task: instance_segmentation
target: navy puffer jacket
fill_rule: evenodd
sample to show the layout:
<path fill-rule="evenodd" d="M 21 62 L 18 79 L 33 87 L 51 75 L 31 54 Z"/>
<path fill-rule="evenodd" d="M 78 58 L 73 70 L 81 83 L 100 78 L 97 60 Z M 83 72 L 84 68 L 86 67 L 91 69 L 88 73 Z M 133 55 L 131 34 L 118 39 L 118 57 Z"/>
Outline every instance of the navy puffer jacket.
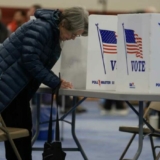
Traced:
<path fill-rule="evenodd" d="M 59 78 L 50 70 L 54 65 L 60 56 L 61 50 L 59 42 L 59 28 L 58 30 L 59 18 L 60 13 L 57 9 L 56 11 L 52 10 L 37 10 L 35 14 L 36 20 L 31 20 L 26 23 L 16 30 L 10 37 L 5 40 L 3 44 L 0 45 L 0 112 L 2 112 L 11 102 L 24 88 L 28 87 L 28 93 L 31 98 L 38 88 L 41 83 L 42 83 L 54 89 L 56 85 L 60 83 Z"/>

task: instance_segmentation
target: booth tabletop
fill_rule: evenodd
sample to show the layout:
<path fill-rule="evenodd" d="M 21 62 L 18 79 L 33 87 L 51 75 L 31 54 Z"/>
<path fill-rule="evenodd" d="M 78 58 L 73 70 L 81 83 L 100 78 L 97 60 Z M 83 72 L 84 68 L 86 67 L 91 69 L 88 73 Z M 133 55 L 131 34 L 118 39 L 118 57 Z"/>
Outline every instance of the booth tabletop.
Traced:
<path fill-rule="evenodd" d="M 112 99 L 117 100 L 134 101 L 160 101 L 160 94 L 138 93 L 127 93 L 112 91 L 106 91 L 88 90 L 70 89 L 60 89 L 60 90 L 59 94 L 62 95 L 75 96 L 86 97 L 93 98 Z M 40 87 L 37 92 L 38 93 L 47 93 L 51 94 L 52 92 L 52 90 L 50 88 L 46 87 Z"/>

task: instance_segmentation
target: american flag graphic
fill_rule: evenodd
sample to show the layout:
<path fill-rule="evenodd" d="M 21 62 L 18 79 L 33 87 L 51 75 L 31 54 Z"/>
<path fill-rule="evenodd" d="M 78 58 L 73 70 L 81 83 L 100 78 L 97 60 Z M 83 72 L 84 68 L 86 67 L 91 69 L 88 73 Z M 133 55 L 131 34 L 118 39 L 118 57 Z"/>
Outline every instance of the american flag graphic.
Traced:
<path fill-rule="evenodd" d="M 128 29 L 123 29 L 125 30 L 126 44 L 126 50 L 128 54 L 134 54 L 137 56 L 135 57 L 143 58 L 142 47 L 142 38 L 139 37 L 138 34 L 135 34 L 134 30 Z"/>
<path fill-rule="evenodd" d="M 106 30 L 102 30 L 100 29 L 99 31 L 101 36 L 103 48 L 103 53 L 110 54 L 117 54 L 117 37 L 115 31 Z"/>

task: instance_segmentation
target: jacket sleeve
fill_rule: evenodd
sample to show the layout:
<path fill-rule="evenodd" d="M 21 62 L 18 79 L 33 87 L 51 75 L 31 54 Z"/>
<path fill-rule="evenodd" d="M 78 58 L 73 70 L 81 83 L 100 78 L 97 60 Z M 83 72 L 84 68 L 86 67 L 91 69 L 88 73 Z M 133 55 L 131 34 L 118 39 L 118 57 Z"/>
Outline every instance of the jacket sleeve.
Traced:
<path fill-rule="evenodd" d="M 39 22 L 36 20 L 30 25 L 25 34 L 25 36 L 23 40 L 22 57 L 22 62 L 24 67 L 31 75 L 33 77 L 39 81 L 41 83 L 43 83 L 48 86 L 52 88 L 55 88 L 60 82 L 59 78 L 51 71 L 44 67 L 44 66 L 40 59 L 40 55 L 44 53 L 43 52 L 44 47 L 48 40 L 50 35 L 49 30 L 50 32 L 50 27 L 48 23 L 44 22 Z"/>

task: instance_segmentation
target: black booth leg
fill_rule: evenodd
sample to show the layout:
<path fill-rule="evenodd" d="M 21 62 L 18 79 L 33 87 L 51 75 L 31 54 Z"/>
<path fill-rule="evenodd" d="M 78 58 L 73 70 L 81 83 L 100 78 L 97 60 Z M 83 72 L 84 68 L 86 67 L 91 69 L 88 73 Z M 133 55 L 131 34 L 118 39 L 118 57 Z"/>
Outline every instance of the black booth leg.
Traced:
<path fill-rule="evenodd" d="M 82 147 L 81 146 L 81 145 L 76 135 L 75 130 L 75 122 L 76 116 L 75 109 L 72 113 L 72 125 L 71 130 L 73 138 L 76 144 L 84 159 L 84 160 L 88 160 L 88 159 Z M 77 97 L 73 97 L 73 107 L 75 105 L 77 101 Z"/>

